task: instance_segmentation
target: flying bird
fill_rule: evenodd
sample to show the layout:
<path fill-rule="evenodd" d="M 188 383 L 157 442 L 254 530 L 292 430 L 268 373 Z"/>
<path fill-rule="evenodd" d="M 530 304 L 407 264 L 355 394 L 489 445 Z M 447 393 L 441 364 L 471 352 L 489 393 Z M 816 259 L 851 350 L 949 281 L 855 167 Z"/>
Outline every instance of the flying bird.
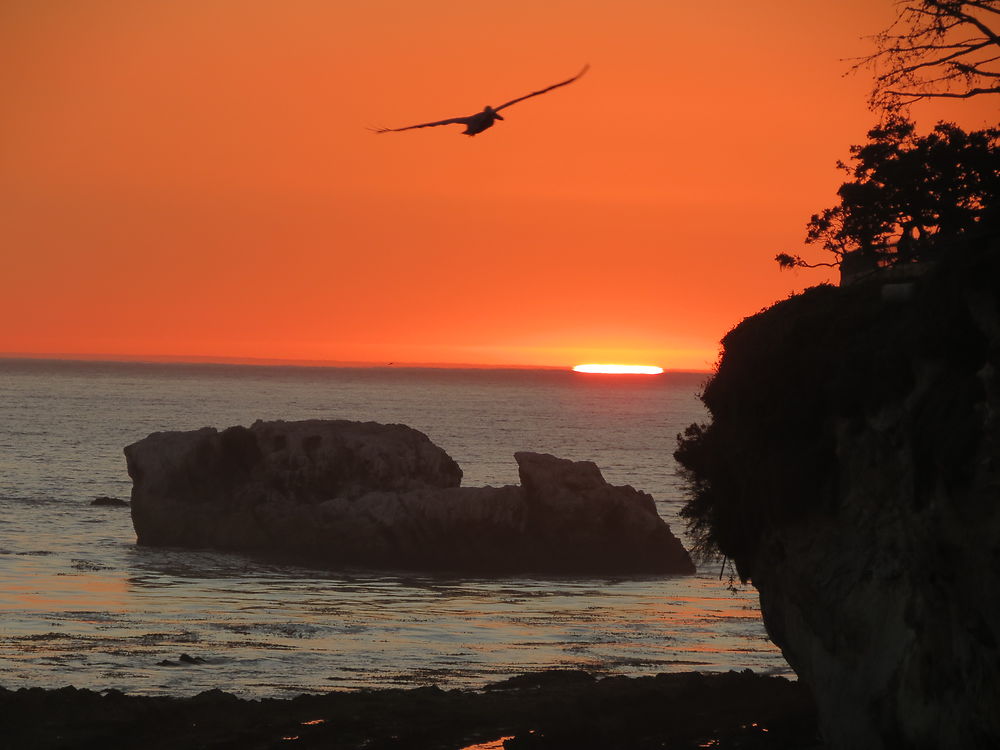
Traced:
<path fill-rule="evenodd" d="M 468 116 L 452 118 L 398 128 L 372 128 L 375 133 L 397 132 L 414 129 L 452 124 L 458 124 L 465 125 L 464 134 L 473 136 L 493 126 L 496 120 L 505 120 L 498 112 L 526 99 L 546 93 L 560 87 L 565 86 L 579 79 L 589 68 L 589 63 L 577 74 L 571 78 L 509 101 L 495 108 L 488 105 L 481 111 Z"/>

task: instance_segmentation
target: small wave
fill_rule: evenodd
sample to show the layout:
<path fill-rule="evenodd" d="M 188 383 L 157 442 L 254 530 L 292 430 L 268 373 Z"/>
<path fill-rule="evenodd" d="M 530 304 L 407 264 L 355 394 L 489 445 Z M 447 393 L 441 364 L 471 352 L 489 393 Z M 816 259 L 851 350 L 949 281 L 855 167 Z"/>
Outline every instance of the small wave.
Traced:
<path fill-rule="evenodd" d="M 70 634 L 55 632 L 49 632 L 45 633 L 31 634 L 17 637 L 16 640 L 29 642 L 36 641 L 42 641 L 60 639 L 78 640 L 79 636 Z"/>
<path fill-rule="evenodd" d="M 303 623 L 289 623 L 275 624 L 253 623 L 235 623 L 231 624 L 220 624 L 215 627 L 242 635 L 272 635 L 297 638 L 306 638 L 314 636 L 320 633 L 323 628 Z"/>
<path fill-rule="evenodd" d="M 112 567 L 87 560 L 77 559 L 73 559 L 71 567 L 78 570 L 85 571 L 91 571 L 110 570 Z"/>

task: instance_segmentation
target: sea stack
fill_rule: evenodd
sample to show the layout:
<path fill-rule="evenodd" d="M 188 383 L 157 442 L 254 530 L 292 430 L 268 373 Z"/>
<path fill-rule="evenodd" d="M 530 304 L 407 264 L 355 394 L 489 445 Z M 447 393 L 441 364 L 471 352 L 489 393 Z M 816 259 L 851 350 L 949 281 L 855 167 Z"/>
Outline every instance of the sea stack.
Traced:
<path fill-rule="evenodd" d="M 609 486 L 595 464 L 534 453 L 516 453 L 521 486 L 461 488 L 462 471 L 451 457 L 422 433 L 407 426 L 328 420 L 256 422 L 251 427 L 156 433 L 124 449 L 132 482 L 132 517 L 139 544 L 207 548 L 276 554 L 324 565 L 500 573 L 694 573 L 690 557 L 656 511 L 652 497 L 629 487 Z"/>

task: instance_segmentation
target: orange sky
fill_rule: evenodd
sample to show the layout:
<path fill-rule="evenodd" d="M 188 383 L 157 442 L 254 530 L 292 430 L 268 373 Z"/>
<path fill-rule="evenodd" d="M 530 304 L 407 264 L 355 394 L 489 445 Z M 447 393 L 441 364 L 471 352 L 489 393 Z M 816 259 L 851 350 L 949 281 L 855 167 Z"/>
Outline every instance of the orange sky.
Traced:
<path fill-rule="evenodd" d="M 505 0 L 501 4 L 435 0 L 283 0 L 3 0 L 0 17 L 0 353 L 97 354 L 496 364 L 569 365 L 584 361 L 622 361 L 707 370 L 716 358 L 718 339 L 739 320 L 789 293 L 828 278 L 824 271 L 779 272 L 771 257 L 779 250 L 799 252 L 808 215 L 833 204 L 842 176 L 833 166 L 875 121 L 864 105 L 868 75 L 844 76 L 845 58 L 870 51 L 864 36 L 882 28 L 893 16 L 892 0 L 723 0 L 702 4 L 665 0 Z M 506 121 L 471 139 L 454 126 L 373 136 L 365 126 L 397 126 L 467 114 L 564 79 L 589 62 L 592 69 L 579 82 L 505 110 Z M 975 129 L 996 122 L 996 99 L 915 108 L 914 114 L 925 129 L 942 117 Z"/>

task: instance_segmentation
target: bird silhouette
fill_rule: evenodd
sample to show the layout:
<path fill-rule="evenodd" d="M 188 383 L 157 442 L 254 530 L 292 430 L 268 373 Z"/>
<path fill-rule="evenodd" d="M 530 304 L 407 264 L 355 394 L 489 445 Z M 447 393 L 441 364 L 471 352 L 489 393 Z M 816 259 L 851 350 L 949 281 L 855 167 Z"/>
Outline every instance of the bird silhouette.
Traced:
<path fill-rule="evenodd" d="M 565 86 L 579 79 L 589 68 L 589 63 L 578 74 L 566 80 L 511 100 L 495 108 L 488 105 L 481 111 L 468 116 L 457 117 L 398 128 L 371 128 L 374 133 L 399 132 L 414 129 L 452 124 L 458 124 L 465 125 L 464 134 L 472 136 L 484 131 L 493 126 L 496 121 L 505 119 L 498 113 L 502 110 L 526 99 L 546 93 L 560 87 Z"/>

